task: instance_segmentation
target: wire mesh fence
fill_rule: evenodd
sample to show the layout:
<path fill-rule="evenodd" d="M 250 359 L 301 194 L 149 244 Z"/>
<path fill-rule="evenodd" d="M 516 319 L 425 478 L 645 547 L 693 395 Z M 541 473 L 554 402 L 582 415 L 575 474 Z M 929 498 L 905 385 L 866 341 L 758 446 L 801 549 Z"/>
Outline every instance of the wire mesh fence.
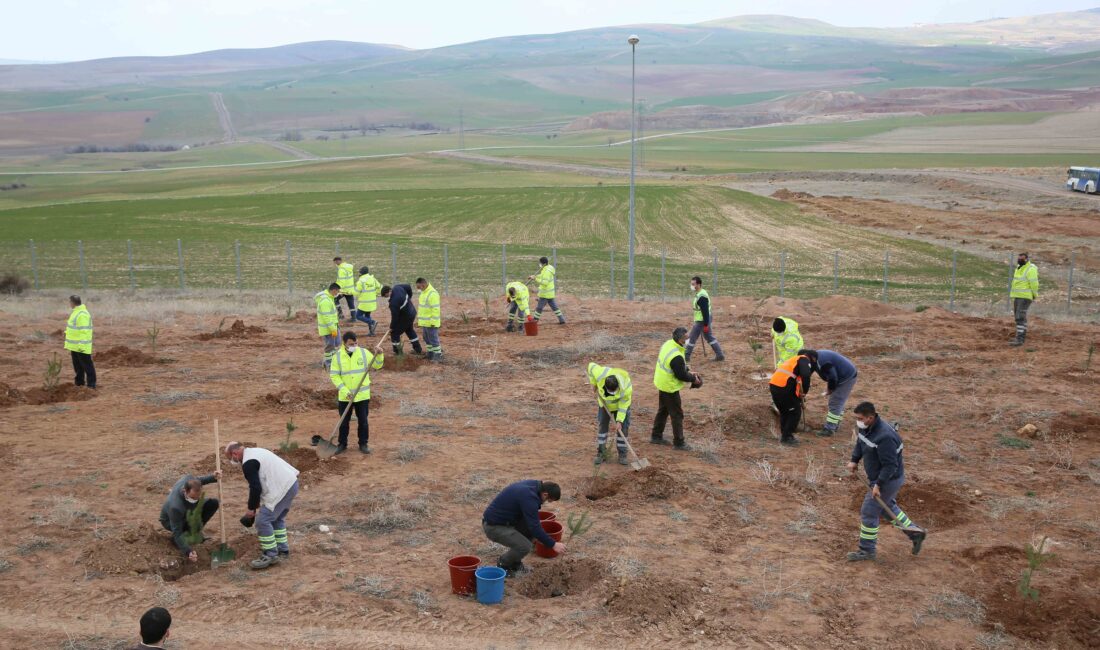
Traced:
<path fill-rule="evenodd" d="M 446 295 L 492 295 L 502 292 L 505 284 L 537 272 L 539 257 L 546 255 L 557 268 L 559 291 L 590 297 L 626 298 L 628 256 L 622 251 L 460 241 L 389 240 L 352 239 L 322 242 L 305 237 L 299 239 L 246 241 L 154 240 L 0 241 L 0 268 L 25 275 L 35 289 L 165 289 L 214 288 L 248 290 L 285 290 L 288 295 L 319 290 L 335 279 L 335 255 L 359 269 L 365 265 L 382 283 L 412 283 L 418 277 L 425 277 Z M 635 296 L 642 300 L 678 300 L 690 297 L 689 278 L 699 275 L 710 293 L 741 296 L 778 296 L 804 299 L 839 294 L 897 303 L 953 305 L 1004 301 L 1006 310 L 1012 307 L 1008 296 L 1015 256 L 998 261 L 946 248 L 939 259 L 905 250 L 864 251 L 777 251 L 772 255 L 741 256 L 714 250 L 708 255 L 679 255 L 674 251 L 642 251 L 635 255 Z M 1089 276 L 1071 261 L 1056 273 L 1041 271 L 1041 295 L 1046 312 L 1061 304 L 1065 311 L 1096 312 L 1100 290 L 1081 281 Z"/>

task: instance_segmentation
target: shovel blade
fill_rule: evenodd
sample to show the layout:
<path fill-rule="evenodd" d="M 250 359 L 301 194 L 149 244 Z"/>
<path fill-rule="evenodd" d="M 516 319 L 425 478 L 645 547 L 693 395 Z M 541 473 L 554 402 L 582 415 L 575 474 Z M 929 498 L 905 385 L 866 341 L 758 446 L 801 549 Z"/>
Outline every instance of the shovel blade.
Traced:
<path fill-rule="evenodd" d="M 635 471 L 639 471 L 646 468 L 650 466 L 650 462 L 645 458 L 639 458 L 638 460 L 634 461 L 631 465 Z"/>
<path fill-rule="evenodd" d="M 214 569 L 223 564 L 228 563 L 234 560 L 236 556 L 235 551 L 227 545 L 223 544 L 211 554 L 211 568 Z"/>
<path fill-rule="evenodd" d="M 339 449 L 337 445 L 328 440 L 320 439 L 315 447 L 315 451 L 319 459 L 327 459 L 336 455 Z"/>

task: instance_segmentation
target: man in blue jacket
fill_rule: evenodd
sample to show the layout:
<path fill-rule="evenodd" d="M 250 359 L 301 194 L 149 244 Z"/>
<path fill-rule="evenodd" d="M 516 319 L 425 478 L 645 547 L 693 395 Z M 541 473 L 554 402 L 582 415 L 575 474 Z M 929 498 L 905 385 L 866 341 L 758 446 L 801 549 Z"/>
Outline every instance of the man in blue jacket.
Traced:
<path fill-rule="evenodd" d="M 522 563 L 523 558 L 530 553 L 533 547 L 532 538 L 536 538 L 545 546 L 560 554 L 565 552 L 566 546 L 560 542 L 555 542 L 542 528 L 538 513 L 543 503 L 559 501 L 561 494 L 560 486 L 553 481 L 525 480 L 513 483 L 502 490 L 492 501 L 483 513 L 483 530 L 490 540 L 509 548 L 499 559 L 498 566 L 506 571 L 509 576 L 526 573 L 527 569 Z"/>
<path fill-rule="evenodd" d="M 871 402 L 861 402 L 854 410 L 858 430 L 857 437 L 850 461 L 847 466 L 850 472 L 854 473 L 862 459 L 870 488 L 863 502 L 860 513 L 861 519 L 859 550 L 847 554 L 848 561 L 875 560 L 880 520 L 884 510 L 875 499 L 880 498 L 891 510 L 886 514 L 909 538 L 912 543 L 912 555 L 918 554 L 926 535 L 898 506 L 896 498 L 904 482 L 903 444 L 896 429 L 881 419 Z"/>
<path fill-rule="evenodd" d="M 391 317 L 389 332 L 394 353 L 398 355 L 402 354 L 401 335 L 405 334 L 410 342 L 415 354 L 424 354 L 414 327 L 417 311 L 413 301 L 413 291 L 410 284 L 399 284 L 392 287 L 387 285 L 382 287 L 379 293 L 381 297 L 387 299 Z"/>
<path fill-rule="evenodd" d="M 815 350 L 808 349 L 798 352 L 809 357 L 814 370 L 827 384 L 828 410 L 823 428 L 817 436 L 829 437 L 835 434 L 842 420 L 845 406 L 857 382 L 857 369 L 851 361 L 839 353 L 829 350 Z"/>

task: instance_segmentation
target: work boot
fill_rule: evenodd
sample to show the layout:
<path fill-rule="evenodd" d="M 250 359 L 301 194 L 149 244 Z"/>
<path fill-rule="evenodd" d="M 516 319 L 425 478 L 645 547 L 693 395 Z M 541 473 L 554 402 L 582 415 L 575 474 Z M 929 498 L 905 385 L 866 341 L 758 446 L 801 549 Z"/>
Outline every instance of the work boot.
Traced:
<path fill-rule="evenodd" d="M 673 444 L 673 449 L 679 451 L 691 451 L 694 449 L 689 444 L 684 441 L 679 442 Z"/>
<path fill-rule="evenodd" d="M 651 436 L 650 443 L 657 445 L 662 445 L 666 446 L 671 444 L 661 436 Z"/>
<path fill-rule="evenodd" d="M 835 431 L 826 427 L 816 433 L 818 437 L 831 437 L 834 435 Z"/>
<path fill-rule="evenodd" d="M 794 447 L 800 444 L 798 440 L 792 435 L 782 436 L 780 443 L 783 445 Z"/>
<path fill-rule="evenodd" d="M 368 335 L 370 336 L 374 336 L 376 332 L 377 322 L 372 322 L 368 324 Z"/>
<path fill-rule="evenodd" d="M 508 568 L 498 563 L 498 567 L 504 570 L 507 577 L 512 578 L 525 576 L 532 571 L 525 565 L 521 563 L 512 568 Z"/>
<path fill-rule="evenodd" d="M 339 444 L 334 454 L 334 455 L 338 455 L 344 453 L 347 449 L 347 445 L 345 444 Z"/>
<path fill-rule="evenodd" d="M 563 318 L 559 318 L 557 323 L 562 325 L 566 324 L 566 320 Z"/>
<path fill-rule="evenodd" d="M 1024 345 L 1026 337 L 1026 333 L 1019 333 L 1014 341 L 1010 342 L 1010 346 L 1017 347 Z"/>
<path fill-rule="evenodd" d="M 851 562 L 868 561 L 872 561 L 876 560 L 876 553 L 873 551 L 868 551 L 861 549 L 856 551 L 848 553 L 846 557 L 847 561 Z"/>
<path fill-rule="evenodd" d="M 921 549 L 923 542 L 927 535 L 926 531 L 922 530 L 916 531 L 905 531 L 905 533 L 912 543 L 912 555 L 918 555 Z"/>
<path fill-rule="evenodd" d="M 599 465 L 603 463 L 605 455 L 605 445 L 602 444 L 598 445 L 596 455 L 594 461 L 594 465 Z"/>
<path fill-rule="evenodd" d="M 363 454 L 370 454 L 371 452 L 369 448 L 368 443 L 363 443 L 359 445 L 359 451 Z"/>
<path fill-rule="evenodd" d="M 511 332 L 515 331 L 515 327 L 513 323 L 509 323 L 506 328 L 505 328 L 507 332 Z"/>
<path fill-rule="evenodd" d="M 628 465 L 627 454 L 626 450 L 618 450 L 618 464 L 623 465 Z"/>
<path fill-rule="evenodd" d="M 258 558 L 251 561 L 250 565 L 252 569 L 259 570 L 264 569 L 277 564 L 281 561 L 278 555 L 269 555 L 265 553 Z"/>
<path fill-rule="evenodd" d="M 283 549 L 278 551 L 278 555 L 277 555 L 280 560 L 284 560 L 289 559 L 290 553 L 289 549 Z"/>

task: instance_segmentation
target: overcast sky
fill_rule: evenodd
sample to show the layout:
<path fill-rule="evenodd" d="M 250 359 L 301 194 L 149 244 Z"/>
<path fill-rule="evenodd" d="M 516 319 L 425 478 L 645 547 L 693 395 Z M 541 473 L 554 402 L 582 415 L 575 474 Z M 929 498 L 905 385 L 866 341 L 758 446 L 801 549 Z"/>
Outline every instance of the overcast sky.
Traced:
<path fill-rule="evenodd" d="M 405 3 L 350 0 L 32 0 L 5 9 L 0 27 L 0 59 L 49 60 L 79 60 L 114 56 L 183 54 L 214 49 L 263 47 L 315 40 L 342 40 L 398 44 L 420 49 L 501 36 L 557 32 L 604 26 L 643 23 L 693 23 L 723 17 L 764 12 L 819 19 L 843 26 L 902 26 L 920 22 L 965 22 L 992 18 L 1085 9 L 1100 5 L 1100 0 L 926 0 L 919 2 L 868 0 L 772 0 L 766 3 L 754 0 L 419 0 Z"/>

